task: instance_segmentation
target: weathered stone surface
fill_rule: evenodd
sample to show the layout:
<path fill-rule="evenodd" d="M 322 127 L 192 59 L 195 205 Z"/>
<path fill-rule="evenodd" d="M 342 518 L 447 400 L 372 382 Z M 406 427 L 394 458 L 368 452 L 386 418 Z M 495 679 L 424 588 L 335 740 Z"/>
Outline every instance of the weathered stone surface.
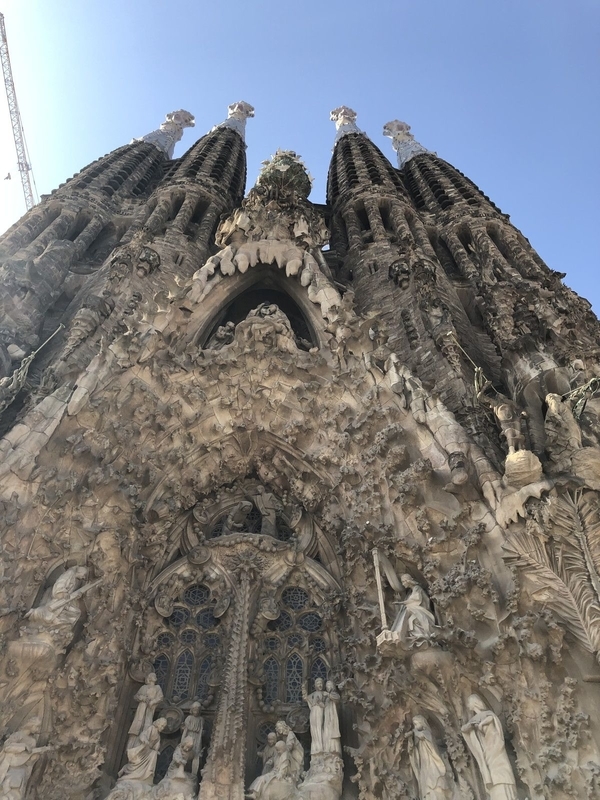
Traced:
<path fill-rule="evenodd" d="M 339 129 L 332 160 L 326 208 L 309 203 L 310 178 L 296 153 L 278 150 L 246 197 L 243 127 L 253 108 L 236 102 L 227 123 L 217 126 L 177 161 L 165 162 L 165 140 L 147 137 L 98 160 L 46 199 L 1 239 L 0 435 L 0 797 L 52 800 L 214 800 L 341 800 L 557 799 L 595 797 L 600 789 L 600 463 L 599 322 L 480 191 L 455 169 L 414 142 L 403 122 L 386 126 L 406 157 L 397 171 L 356 125 L 354 112 L 343 106 L 332 112 Z M 189 116 L 171 120 L 175 139 Z"/>

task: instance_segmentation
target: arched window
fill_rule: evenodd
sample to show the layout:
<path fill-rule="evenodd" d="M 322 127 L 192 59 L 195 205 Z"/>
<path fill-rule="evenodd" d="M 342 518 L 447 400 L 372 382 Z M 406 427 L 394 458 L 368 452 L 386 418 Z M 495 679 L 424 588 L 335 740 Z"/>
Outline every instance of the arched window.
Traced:
<path fill-rule="evenodd" d="M 179 656 L 177 660 L 173 685 L 173 696 L 183 700 L 188 698 L 189 692 L 190 682 L 194 664 L 194 659 L 191 651 L 185 650 Z"/>
<path fill-rule="evenodd" d="M 158 757 L 156 764 L 154 779 L 154 783 L 157 783 L 165 777 L 173 756 L 175 748 L 173 745 L 168 744 L 163 748 Z"/>
<path fill-rule="evenodd" d="M 221 653 L 222 637 L 218 631 L 222 619 L 214 616 L 215 599 L 206 585 L 195 584 L 186 588 L 181 597 L 181 601 L 176 603 L 170 616 L 164 620 L 165 627 L 157 635 L 155 641 L 156 655 L 153 662 L 153 668 L 166 699 L 175 703 L 192 699 L 207 700 L 211 694 L 210 685 L 210 677 Z"/>
<path fill-rule="evenodd" d="M 307 590 L 300 586 L 287 586 L 280 592 L 280 615 L 266 624 L 266 629 L 257 644 L 262 657 L 264 680 L 262 691 L 262 702 L 267 706 L 272 706 L 276 702 L 286 705 L 302 705 L 302 686 L 316 677 L 327 679 L 329 668 L 324 654 L 329 647 L 323 630 L 323 619 L 316 609 Z"/>
<path fill-rule="evenodd" d="M 300 703 L 302 695 L 303 673 L 303 663 L 301 658 L 298 654 L 294 653 L 288 658 L 286 665 L 286 702 L 291 703 Z"/>

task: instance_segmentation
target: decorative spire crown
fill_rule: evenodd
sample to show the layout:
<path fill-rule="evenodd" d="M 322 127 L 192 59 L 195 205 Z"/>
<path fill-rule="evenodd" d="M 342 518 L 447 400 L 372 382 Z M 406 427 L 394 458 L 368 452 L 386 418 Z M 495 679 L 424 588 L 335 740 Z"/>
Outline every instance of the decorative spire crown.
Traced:
<path fill-rule="evenodd" d="M 194 127 L 195 123 L 194 116 L 189 112 L 182 109 L 167 114 L 165 120 L 160 126 L 160 128 L 140 138 L 133 139 L 132 143 L 139 141 L 143 141 L 152 144 L 164 153 L 168 159 L 172 159 L 175 145 L 182 137 L 184 128 L 190 127 Z"/>
<path fill-rule="evenodd" d="M 216 126 L 213 130 L 225 127 L 233 129 L 245 140 L 245 134 L 246 120 L 255 116 L 255 110 L 253 106 L 244 101 L 239 101 L 228 106 L 228 118 L 222 123 Z"/>
<path fill-rule="evenodd" d="M 335 141 L 336 144 L 344 135 L 351 133 L 363 133 L 356 125 L 357 112 L 345 106 L 340 106 L 330 112 L 330 119 L 335 122 L 337 131 Z"/>
<path fill-rule="evenodd" d="M 394 120 L 385 124 L 383 130 L 383 135 L 392 139 L 392 145 L 397 154 L 399 169 L 403 168 L 406 163 L 415 156 L 421 153 L 426 153 L 430 152 L 414 139 L 413 133 L 410 133 L 411 126 L 404 122 L 398 120 Z"/>

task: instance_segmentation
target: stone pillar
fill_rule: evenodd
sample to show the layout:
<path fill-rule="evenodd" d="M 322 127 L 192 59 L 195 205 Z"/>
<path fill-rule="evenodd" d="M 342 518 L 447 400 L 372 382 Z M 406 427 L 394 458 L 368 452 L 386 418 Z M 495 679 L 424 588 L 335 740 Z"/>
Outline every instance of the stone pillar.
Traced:
<path fill-rule="evenodd" d="M 251 583 L 251 573 L 246 569 L 240 572 L 239 586 L 224 676 L 211 738 L 209 752 L 199 791 L 199 800 L 244 800 L 244 782 L 246 739 L 246 722 L 248 710 L 248 687 L 247 672 Z"/>

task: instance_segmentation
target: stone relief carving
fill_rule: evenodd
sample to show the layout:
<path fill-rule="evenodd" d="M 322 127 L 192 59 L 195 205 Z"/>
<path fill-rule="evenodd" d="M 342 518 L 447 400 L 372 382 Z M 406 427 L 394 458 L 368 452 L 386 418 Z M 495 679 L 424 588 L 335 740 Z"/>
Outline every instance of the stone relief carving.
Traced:
<path fill-rule="evenodd" d="M 415 715 L 412 720 L 413 728 L 407 735 L 409 760 L 418 785 L 420 800 L 449 800 L 452 796 L 449 786 L 448 768 L 437 747 L 430 727 L 425 717 L 421 715 Z"/>
<path fill-rule="evenodd" d="M 506 752 L 503 729 L 499 719 L 485 704 L 477 694 L 471 694 L 467 701 L 467 708 L 473 715 L 461 728 L 465 740 L 477 763 L 483 779 L 486 790 L 491 800 L 517 800 L 516 782 L 512 768 Z"/>
<path fill-rule="evenodd" d="M 35 764 L 41 755 L 53 750 L 53 746 L 37 746 L 37 737 L 41 728 L 41 720 L 37 718 L 31 718 L 23 724 L 20 730 L 9 735 L 3 745 L 0 754 L 0 796 L 9 800 L 21 800 L 25 798 L 28 782 Z"/>
<path fill-rule="evenodd" d="M 155 673 L 149 673 L 146 678 L 144 686 L 135 694 L 134 699 L 138 704 L 134 718 L 129 729 L 128 749 L 134 747 L 141 733 L 149 727 L 152 723 L 156 707 L 163 701 L 164 697 L 161 687 L 157 685 L 157 677 Z"/>
<path fill-rule="evenodd" d="M 220 280 L 238 271 L 243 274 L 260 264 L 274 264 L 289 277 L 298 277 L 301 285 L 306 288 L 309 299 L 320 306 L 324 318 L 330 321 L 337 319 L 337 310 L 341 304 L 339 292 L 324 273 L 320 248 L 327 240 L 328 235 L 322 219 L 306 200 L 311 187 L 311 180 L 298 156 L 291 151 L 278 151 L 270 161 L 265 162 L 255 188 L 251 191 L 239 210 L 221 223 L 216 239 L 223 249 L 211 258 L 193 276 L 189 299 L 192 304 L 200 303 Z"/>

